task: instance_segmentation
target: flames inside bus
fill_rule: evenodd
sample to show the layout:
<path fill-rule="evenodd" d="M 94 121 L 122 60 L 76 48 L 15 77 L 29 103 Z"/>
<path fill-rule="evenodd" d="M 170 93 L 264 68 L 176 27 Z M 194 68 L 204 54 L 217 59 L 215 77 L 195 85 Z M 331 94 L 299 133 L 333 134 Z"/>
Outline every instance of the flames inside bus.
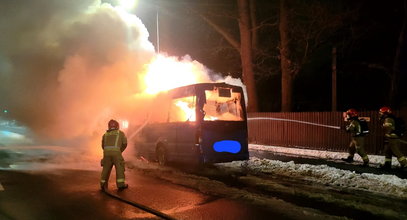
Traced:
<path fill-rule="evenodd" d="M 165 93 L 158 95 L 152 107 L 148 121 L 137 134 L 135 145 L 136 151 L 138 156 L 151 160 L 155 160 L 164 165 L 168 162 L 182 162 L 202 164 L 226 162 L 237 160 L 247 160 L 249 157 L 247 135 L 247 118 L 243 91 L 241 87 L 230 85 L 223 83 L 201 83 L 173 89 Z"/>

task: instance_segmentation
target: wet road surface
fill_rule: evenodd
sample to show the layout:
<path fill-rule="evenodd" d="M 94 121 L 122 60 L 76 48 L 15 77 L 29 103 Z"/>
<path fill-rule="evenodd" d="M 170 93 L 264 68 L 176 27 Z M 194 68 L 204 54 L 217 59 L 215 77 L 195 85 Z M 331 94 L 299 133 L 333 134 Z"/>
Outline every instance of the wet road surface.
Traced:
<path fill-rule="evenodd" d="M 0 192 L 0 219 L 34 219 L 134 219 L 161 219 L 153 215 L 111 198 L 106 195 L 99 190 L 99 172 L 93 171 L 69 170 L 21 172 L 2 170 L 0 174 L 0 180 L 5 190 Z M 156 209 L 177 219 L 267 219 L 271 216 L 281 219 L 290 219 L 288 217 L 260 207 L 256 207 L 240 201 L 206 195 L 191 189 L 146 176 L 133 170 L 127 173 L 127 179 L 130 186 L 127 190 L 117 193 L 114 182 L 110 181 L 110 191 L 124 198 Z"/>
<path fill-rule="evenodd" d="M 231 173 L 212 169 L 202 170 L 193 174 L 198 178 L 194 184 L 189 175 L 177 177 L 163 169 L 153 172 L 132 167 L 126 171 L 126 178 L 130 188 L 122 192 L 117 192 L 114 181 L 114 172 L 111 176 L 109 190 L 125 199 L 144 205 L 162 212 L 176 219 L 305 219 L 297 213 L 308 212 L 307 207 L 322 213 L 317 218 L 307 215 L 307 219 L 320 219 L 322 215 L 327 215 L 328 219 L 338 217 L 380 219 L 381 215 L 375 215 L 361 207 L 354 207 L 354 204 L 364 204 L 371 207 L 385 207 L 389 202 L 389 198 L 382 197 L 366 192 L 355 192 L 331 188 L 294 179 L 289 179 L 274 175 L 262 175 L 243 173 Z M 99 191 L 99 181 L 100 171 L 72 170 L 49 170 L 20 172 L 0 169 L 0 219 L 121 219 L 161 219 L 132 206 L 111 198 Z M 358 164 L 349 164 L 338 161 L 313 158 L 305 158 L 259 151 L 253 151 L 251 156 L 289 162 L 312 164 L 322 164 L 359 173 L 393 174 L 403 178 L 406 174 L 398 170 L 384 171 L 374 167 L 363 167 Z M 242 198 L 236 197 L 236 193 L 229 197 L 227 193 L 208 192 L 212 185 L 203 186 L 199 184 L 199 176 L 204 176 L 214 181 L 218 181 L 233 191 L 245 191 Z M 261 195 L 259 202 L 280 200 L 296 205 L 297 207 L 278 202 L 263 206 L 255 203 L 251 195 Z M 393 212 L 403 209 L 402 201 L 398 201 L 393 208 Z M 266 182 L 272 183 L 274 187 L 263 188 L 258 182 Z M 295 215 L 293 210 L 286 207 L 293 207 L 297 209 Z M 252 183 L 253 179 L 260 179 L 257 183 Z M 173 176 L 163 178 L 159 175 Z"/>

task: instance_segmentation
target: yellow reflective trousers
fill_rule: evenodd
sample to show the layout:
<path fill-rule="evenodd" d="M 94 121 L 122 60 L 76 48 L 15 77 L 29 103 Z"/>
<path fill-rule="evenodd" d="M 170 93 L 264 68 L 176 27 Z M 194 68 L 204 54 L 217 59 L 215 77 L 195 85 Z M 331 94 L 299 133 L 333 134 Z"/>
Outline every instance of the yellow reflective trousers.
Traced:
<path fill-rule="evenodd" d="M 118 188 L 126 186 L 125 185 L 125 162 L 120 151 L 111 151 L 105 150 L 103 154 L 104 154 L 102 161 L 103 171 L 102 169 L 101 178 L 101 186 L 102 188 L 106 186 L 110 176 L 111 171 L 113 166 L 115 166 L 116 174 L 116 183 Z"/>

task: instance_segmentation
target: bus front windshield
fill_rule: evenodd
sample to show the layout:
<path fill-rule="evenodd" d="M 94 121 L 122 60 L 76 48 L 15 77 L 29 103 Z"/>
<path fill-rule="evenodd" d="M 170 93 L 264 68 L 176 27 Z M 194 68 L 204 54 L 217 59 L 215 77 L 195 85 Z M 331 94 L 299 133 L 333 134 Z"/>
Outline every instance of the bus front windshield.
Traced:
<path fill-rule="evenodd" d="M 204 121 L 244 121 L 243 111 L 241 103 L 242 95 L 240 92 L 233 92 L 231 88 L 219 88 L 221 87 L 210 90 L 205 90 L 206 101 L 203 107 L 204 114 Z"/>

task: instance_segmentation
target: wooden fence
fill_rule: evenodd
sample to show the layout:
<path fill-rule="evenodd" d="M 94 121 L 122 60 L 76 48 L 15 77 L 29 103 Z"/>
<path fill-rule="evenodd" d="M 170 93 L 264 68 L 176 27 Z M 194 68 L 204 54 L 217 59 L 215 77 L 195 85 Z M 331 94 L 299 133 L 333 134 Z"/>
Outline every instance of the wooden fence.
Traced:
<path fill-rule="evenodd" d="M 343 119 L 342 112 L 278 112 L 274 113 L 268 112 L 264 113 L 260 112 L 249 113 L 248 118 L 249 143 L 288 147 L 301 148 L 329 151 L 347 152 L 350 141 L 350 134 L 339 128 L 347 124 Z M 366 111 L 358 113 L 361 117 L 370 117 L 370 122 L 368 122 L 370 133 L 366 138 L 365 145 L 365 149 L 368 154 L 383 154 L 383 138 L 380 119 L 377 111 Z M 407 115 L 407 112 L 396 112 L 402 116 Z M 402 146 L 402 151 L 407 152 L 407 146 Z"/>

